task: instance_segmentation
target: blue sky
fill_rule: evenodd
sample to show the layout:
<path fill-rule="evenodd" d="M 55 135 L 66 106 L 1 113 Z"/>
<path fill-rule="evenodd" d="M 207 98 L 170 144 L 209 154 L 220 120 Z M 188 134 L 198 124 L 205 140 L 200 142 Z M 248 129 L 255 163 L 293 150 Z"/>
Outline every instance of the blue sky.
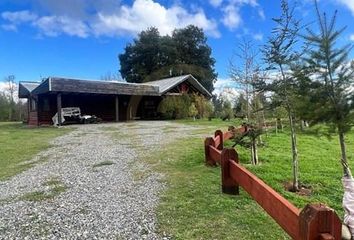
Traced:
<path fill-rule="evenodd" d="M 180 28 L 190 24 L 194 24 L 204 29 L 216 60 L 216 70 L 220 76 L 216 87 L 228 86 L 228 70 L 229 62 L 239 42 L 244 38 L 253 39 L 255 46 L 264 44 L 273 26 L 272 18 L 280 15 L 280 1 L 266 0 L 198 0 L 194 1 L 180 0 L 131 0 L 127 1 L 109 0 L 0 0 L 0 78 L 13 73 L 18 81 L 33 80 L 38 81 L 41 77 L 54 76 L 61 76 L 92 79 L 96 79 L 107 72 L 117 72 L 119 68 L 118 54 L 123 52 L 125 45 L 133 40 L 136 34 L 150 26 L 158 27 L 161 34 L 170 34 L 174 28 Z M 321 10 L 332 13 L 336 8 L 339 12 L 338 17 L 338 26 L 349 25 L 340 42 L 345 43 L 354 42 L 354 6 L 354 0 L 321 0 L 319 3 Z M 305 0 L 298 4 L 296 13 L 306 24 L 314 20 L 314 9 L 312 0 Z"/>

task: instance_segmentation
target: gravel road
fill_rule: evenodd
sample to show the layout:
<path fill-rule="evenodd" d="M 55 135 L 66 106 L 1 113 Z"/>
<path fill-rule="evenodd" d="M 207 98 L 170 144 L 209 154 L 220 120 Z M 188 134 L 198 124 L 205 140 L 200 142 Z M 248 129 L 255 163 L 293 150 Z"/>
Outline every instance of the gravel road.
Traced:
<path fill-rule="evenodd" d="M 26 171 L 0 183 L 0 239 L 167 239 L 167 236 L 162 236 L 156 233 L 156 220 L 155 209 L 159 201 L 159 195 L 164 187 L 161 175 L 152 171 L 150 167 L 140 159 L 160 149 L 174 139 L 186 136 L 193 127 L 167 122 L 158 121 L 142 122 L 120 123 L 75 126 L 73 131 L 52 141 L 53 147 L 42 152 L 27 162 L 36 164 Z M 138 176 L 137 172 L 146 172 L 143 178 Z"/>

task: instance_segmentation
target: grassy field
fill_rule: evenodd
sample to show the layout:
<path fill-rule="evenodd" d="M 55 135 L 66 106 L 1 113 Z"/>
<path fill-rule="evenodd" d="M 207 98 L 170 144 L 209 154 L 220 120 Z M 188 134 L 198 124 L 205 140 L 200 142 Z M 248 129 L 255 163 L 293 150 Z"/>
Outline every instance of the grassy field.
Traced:
<path fill-rule="evenodd" d="M 26 163 L 26 161 L 31 159 L 34 155 L 50 146 L 49 141 L 54 138 L 70 131 L 69 129 L 60 129 L 52 127 L 29 128 L 25 125 L 21 123 L 0 123 L 0 180 L 3 180 L 12 176 L 32 166 L 35 163 Z"/>
<path fill-rule="evenodd" d="M 230 123 L 216 120 L 212 121 L 184 121 L 177 122 L 194 125 L 203 126 L 204 130 L 198 130 L 195 137 L 182 140 L 172 145 L 157 157 L 150 160 L 156 164 L 158 170 L 166 174 L 169 187 L 162 197 L 162 203 L 159 209 L 160 231 L 170 233 L 177 239 L 288 239 L 288 237 L 266 213 L 242 190 L 239 196 L 228 196 L 220 193 L 220 167 L 212 168 L 204 166 L 204 155 L 203 138 L 200 134 L 212 134 L 214 130 L 221 128 L 224 132 Z M 331 139 L 312 128 L 298 134 L 301 182 L 306 185 L 310 186 L 313 192 L 310 196 L 301 196 L 284 190 L 283 182 L 291 180 L 291 156 L 290 139 L 288 131 L 280 134 L 270 133 L 262 138 L 267 142 L 265 147 L 259 149 L 259 156 L 262 163 L 258 166 L 250 166 L 249 161 L 249 150 L 242 148 L 237 149 L 244 165 L 298 207 L 302 208 L 308 203 L 322 202 L 335 209 L 340 217 L 344 214 L 341 206 L 342 196 L 340 156 L 338 141 L 335 134 Z M 347 135 L 349 161 L 353 160 L 354 133 Z M 233 143 L 226 143 L 230 146 Z"/>

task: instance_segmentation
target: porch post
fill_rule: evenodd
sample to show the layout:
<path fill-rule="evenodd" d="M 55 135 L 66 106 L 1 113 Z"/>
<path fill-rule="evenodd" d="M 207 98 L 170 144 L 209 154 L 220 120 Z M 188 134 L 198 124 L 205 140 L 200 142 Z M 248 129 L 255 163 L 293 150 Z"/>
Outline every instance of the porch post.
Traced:
<path fill-rule="evenodd" d="M 57 96 L 57 106 L 58 120 L 58 124 L 59 126 L 62 125 L 62 115 L 61 117 L 62 113 L 62 102 L 61 93 L 58 93 Z"/>
<path fill-rule="evenodd" d="M 119 99 L 118 95 L 116 96 L 115 97 L 115 121 L 118 122 L 119 122 Z"/>

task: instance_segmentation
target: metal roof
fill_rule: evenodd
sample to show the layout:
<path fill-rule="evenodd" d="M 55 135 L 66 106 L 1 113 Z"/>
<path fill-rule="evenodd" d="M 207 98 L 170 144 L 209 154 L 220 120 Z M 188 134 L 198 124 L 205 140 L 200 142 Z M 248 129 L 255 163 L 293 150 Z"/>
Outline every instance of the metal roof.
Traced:
<path fill-rule="evenodd" d="M 163 95 L 171 89 L 177 86 L 182 82 L 187 81 L 195 88 L 207 97 L 211 97 L 211 94 L 191 75 L 184 75 L 182 76 L 172 77 L 144 83 L 134 83 L 118 82 L 94 80 L 88 80 L 68 78 L 58 77 L 50 77 L 40 83 L 38 82 L 20 82 L 19 85 L 23 90 L 19 95 L 19 97 L 28 97 L 29 93 L 36 94 L 40 94 L 48 92 L 69 92 L 86 93 L 109 94 L 136 95 L 142 95 L 159 96 Z"/>
<path fill-rule="evenodd" d="M 190 74 L 186 75 L 184 75 L 175 77 L 167 78 L 149 82 L 145 82 L 144 84 L 149 85 L 158 86 L 160 94 L 162 95 L 174 87 L 185 81 L 187 81 L 191 84 L 197 89 L 204 95 L 211 97 L 212 95 Z"/>

